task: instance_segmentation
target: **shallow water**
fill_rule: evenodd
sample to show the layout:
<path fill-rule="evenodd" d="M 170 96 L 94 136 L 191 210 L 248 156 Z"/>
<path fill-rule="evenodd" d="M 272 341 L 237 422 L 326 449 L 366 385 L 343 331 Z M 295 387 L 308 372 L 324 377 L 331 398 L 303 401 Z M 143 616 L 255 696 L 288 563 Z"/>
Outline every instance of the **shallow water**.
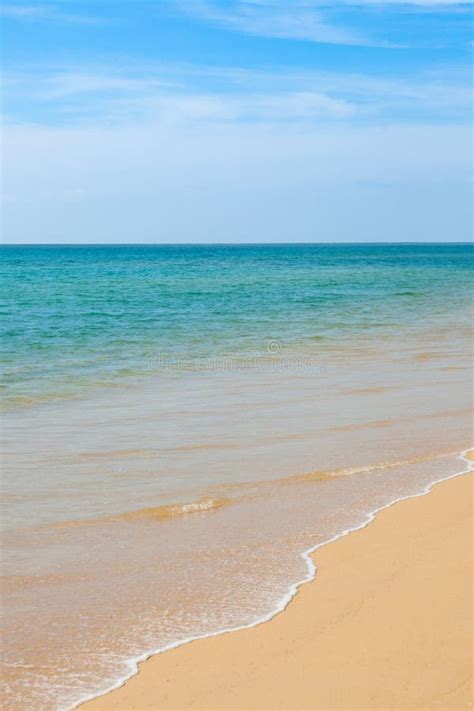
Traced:
<path fill-rule="evenodd" d="M 470 247 L 465 246 L 315 247 L 39 248 L 2 250 L 11 295 L 6 307 L 7 334 L 3 340 L 8 371 L 2 432 L 4 459 L 2 487 L 5 709 L 63 709 L 106 689 L 131 672 L 133 659 L 189 638 L 255 622 L 280 607 L 294 584 L 309 574 L 302 552 L 365 520 L 367 513 L 465 468 L 456 455 L 471 443 Z"/>

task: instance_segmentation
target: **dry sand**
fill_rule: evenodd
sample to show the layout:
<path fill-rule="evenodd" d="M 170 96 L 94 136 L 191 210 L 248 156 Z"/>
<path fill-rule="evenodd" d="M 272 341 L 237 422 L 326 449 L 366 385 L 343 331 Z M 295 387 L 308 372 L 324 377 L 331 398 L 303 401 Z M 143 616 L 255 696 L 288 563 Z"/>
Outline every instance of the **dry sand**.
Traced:
<path fill-rule="evenodd" d="M 472 475 L 465 475 L 437 485 L 430 495 L 404 501 L 380 513 L 371 525 L 318 550 L 313 556 L 318 569 L 317 580 L 302 587 L 287 609 L 271 621 L 251 629 L 197 641 L 154 657 L 140 665 L 140 671 L 125 686 L 83 706 L 87 711 L 118 709 L 365 709 L 463 709 L 472 707 Z"/>

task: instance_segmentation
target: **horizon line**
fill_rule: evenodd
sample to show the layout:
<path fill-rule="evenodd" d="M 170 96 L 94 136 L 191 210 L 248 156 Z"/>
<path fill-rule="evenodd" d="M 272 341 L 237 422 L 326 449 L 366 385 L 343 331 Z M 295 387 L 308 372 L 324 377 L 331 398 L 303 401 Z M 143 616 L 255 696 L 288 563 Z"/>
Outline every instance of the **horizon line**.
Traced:
<path fill-rule="evenodd" d="M 165 247 L 188 246 L 192 247 L 203 246 L 253 246 L 257 247 L 272 246 L 298 246 L 319 245 L 342 246 L 369 245 L 474 245 L 474 240 L 446 241 L 439 240 L 431 241 L 427 240 L 417 241 L 412 240 L 404 241 L 368 241 L 359 240 L 355 241 L 313 241 L 291 242 L 148 242 L 115 242 L 51 242 L 25 243 L 6 242 L 0 243 L 0 247 L 98 247 Z"/>

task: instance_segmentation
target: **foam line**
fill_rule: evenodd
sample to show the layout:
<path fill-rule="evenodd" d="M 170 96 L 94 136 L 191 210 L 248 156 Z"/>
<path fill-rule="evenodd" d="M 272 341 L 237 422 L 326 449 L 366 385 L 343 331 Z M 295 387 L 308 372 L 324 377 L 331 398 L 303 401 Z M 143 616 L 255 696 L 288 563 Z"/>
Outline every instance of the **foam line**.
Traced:
<path fill-rule="evenodd" d="M 317 568 L 311 556 L 314 552 L 322 547 L 334 542 L 353 532 L 363 529 L 375 519 L 378 513 L 401 501 L 427 495 L 438 484 L 443 482 L 474 471 L 474 461 L 469 460 L 467 454 L 474 449 L 467 449 L 458 454 L 457 458 L 467 464 L 467 468 L 461 471 L 436 480 L 425 486 L 420 492 L 399 497 L 386 504 L 371 511 L 360 524 L 344 530 L 325 541 L 317 544 L 303 551 L 301 555 L 307 566 L 307 575 L 291 586 L 287 593 L 270 613 L 248 624 L 222 629 L 218 631 L 190 637 L 143 654 L 128 661 L 129 673 L 112 685 L 99 692 L 83 697 L 73 704 L 63 707 L 63 711 L 70 711 L 89 701 L 102 696 L 125 685 L 127 681 L 139 672 L 139 664 L 154 656 L 197 640 L 255 627 L 271 620 L 277 615 L 285 610 L 298 591 L 301 586 L 314 580 L 317 574 Z"/>

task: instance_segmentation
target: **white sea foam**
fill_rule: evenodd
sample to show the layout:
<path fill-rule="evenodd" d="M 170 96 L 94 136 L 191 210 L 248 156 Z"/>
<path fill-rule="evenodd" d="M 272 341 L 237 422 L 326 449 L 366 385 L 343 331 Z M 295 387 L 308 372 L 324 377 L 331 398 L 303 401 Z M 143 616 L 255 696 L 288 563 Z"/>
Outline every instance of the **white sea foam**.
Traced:
<path fill-rule="evenodd" d="M 123 686 L 129 679 L 138 673 L 140 664 L 153 656 L 179 647 L 193 641 L 254 627 L 269 621 L 285 609 L 297 593 L 301 586 L 314 580 L 317 574 L 317 568 L 311 556 L 317 550 L 351 533 L 364 528 L 375 519 L 378 513 L 401 501 L 419 497 L 430 493 L 434 486 L 443 482 L 474 471 L 474 462 L 468 459 L 467 455 L 473 449 L 468 449 L 456 455 L 458 459 L 468 465 L 463 470 L 434 480 L 425 486 L 418 492 L 397 497 L 385 504 L 370 511 L 360 523 L 352 527 L 345 529 L 324 541 L 308 548 L 301 553 L 307 569 L 306 575 L 291 585 L 286 593 L 269 613 L 256 619 L 252 623 L 231 627 L 223 628 L 213 632 L 189 637 L 142 654 L 126 661 L 127 673 L 123 675 L 113 684 L 93 694 L 86 694 L 73 704 L 63 706 L 64 711 L 77 708 L 86 702 L 104 695 Z"/>

